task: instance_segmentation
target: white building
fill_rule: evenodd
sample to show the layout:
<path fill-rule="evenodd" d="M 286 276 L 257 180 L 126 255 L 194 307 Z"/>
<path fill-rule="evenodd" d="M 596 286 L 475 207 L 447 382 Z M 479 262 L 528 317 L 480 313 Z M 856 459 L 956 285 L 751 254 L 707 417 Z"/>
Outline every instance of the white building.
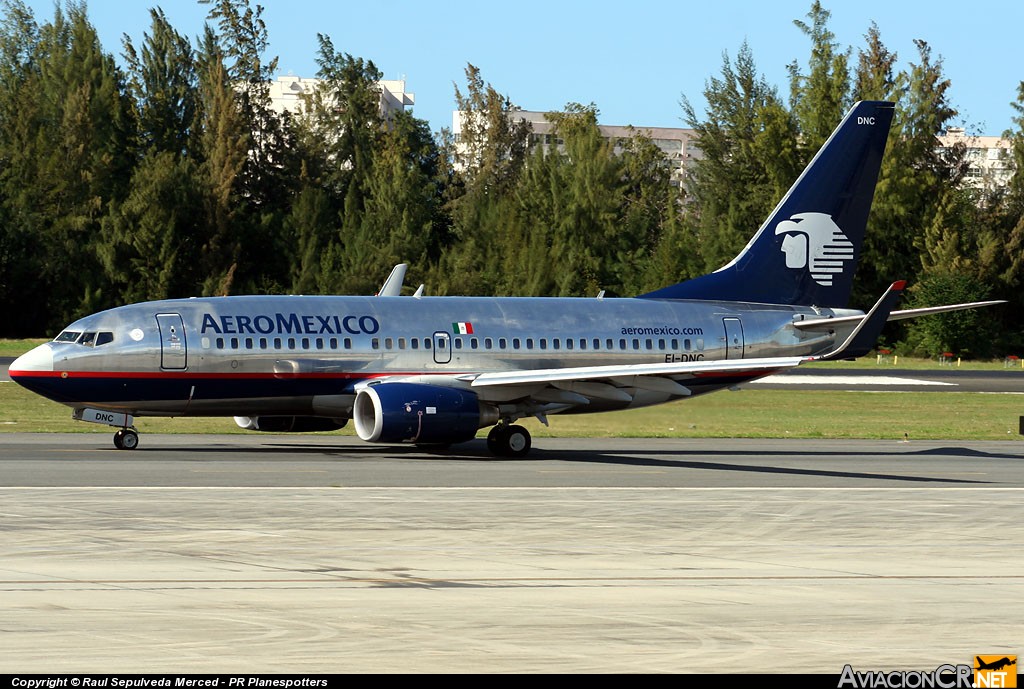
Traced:
<path fill-rule="evenodd" d="M 288 76 L 279 76 L 270 86 L 271 107 L 278 113 L 288 112 L 296 114 L 303 108 L 303 95 L 313 93 L 322 83 L 320 79 Z M 405 107 L 415 105 L 415 95 L 406 91 L 406 82 L 402 80 L 382 80 L 377 82 L 380 89 L 380 102 L 381 114 L 388 120 L 394 112 L 403 112 Z"/>
<path fill-rule="evenodd" d="M 1012 144 L 1010 140 L 994 136 L 968 136 L 963 128 L 949 128 L 945 134 L 938 137 L 941 147 L 950 148 L 959 144 L 966 146 L 967 152 L 966 159 L 969 165 L 964 183 L 971 188 L 991 190 L 1007 185 L 1014 172 L 1014 167 L 1011 148 Z"/>
<path fill-rule="evenodd" d="M 625 141 L 634 136 L 641 134 L 647 137 L 664 153 L 672 172 L 671 178 L 674 185 L 680 185 L 685 177 L 690 162 L 701 157 L 700 150 L 696 147 L 694 130 L 686 128 L 650 127 L 637 127 L 599 124 L 598 128 L 604 138 L 615 143 L 615 153 L 621 153 L 625 148 Z M 530 147 L 542 146 L 546 152 L 553 144 L 557 149 L 562 143 L 555 133 L 553 124 L 546 119 L 546 112 L 517 110 L 509 114 L 516 121 L 523 119 L 531 124 Z M 461 136 L 462 126 L 465 115 L 464 111 L 454 111 L 452 132 L 457 146 Z"/>

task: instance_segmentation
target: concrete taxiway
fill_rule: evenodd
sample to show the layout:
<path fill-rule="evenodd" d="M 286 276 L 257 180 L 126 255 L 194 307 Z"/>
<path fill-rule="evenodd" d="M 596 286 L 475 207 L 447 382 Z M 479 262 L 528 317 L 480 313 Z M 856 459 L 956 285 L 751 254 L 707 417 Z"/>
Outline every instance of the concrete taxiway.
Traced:
<path fill-rule="evenodd" d="M 108 449 L 106 435 L 11 435 L 4 436 L 0 462 L 0 623 L 5 633 L 0 672 L 783 672 L 838 673 L 847 662 L 859 670 L 930 669 L 941 663 L 968 663 L 976 653 L 1018 654 L 1024 633 L 1024 557 L 1020 526 L 1024 513 L 1024 444 L 867 441 L 538 440 L 538 452 L 523 460 L 494 460 L 475 442 L 449 456 L 370 446 L 332 436 L 144 436 L 142 449 L 132 453 Z"/>

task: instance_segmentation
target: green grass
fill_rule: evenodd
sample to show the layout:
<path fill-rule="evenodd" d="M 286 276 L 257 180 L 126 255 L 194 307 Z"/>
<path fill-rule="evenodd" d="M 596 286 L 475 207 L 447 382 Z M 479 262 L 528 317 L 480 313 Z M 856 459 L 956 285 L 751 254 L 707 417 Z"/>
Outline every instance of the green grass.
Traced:
<path fill-rule="evenodd" d="M 817 362 L 803 365 L 803 367 L 818 368 L 850 369 L 883 371 L 887 369 L 938 370 L 969 370 L 974 371 L 985 370 L 1014 371 L 1024 374 L 1024 368 L 1019 361 L 1008 366 L 1004 360 L 963 360 L 959 361 L 955 358 L 948 362 L 941 362 L 936 359 L 926 359 L 913 357 L 895 356 L 888 356 L 881 360 L 875 355 L 871 355 L 852 361 Z"/>
<path fill-rule="evenodd" d="M 940 392 L 797 391 L 756 389 L 734 392 L 726 391 L 649 408 L 597 415 L 550 417 L 550 430 L 533 421 L 524 422 L 536 436 L 662 437 L 836 438 L 997 440 L 1018 439 L 1019 416 L 1024 415 L 1024 397 L 1017 395 Z"/>
<path fill-rule="evenodd" d="M 521 421 L 537 437 L 691 437 L 812 438 L 882 438 L 922 440 L 1017 440 L 1019 418 L 1024 412 L 1024 399 L 1021 395 L 941 392 L 877 392 L 756 390 L 721 392 L 650 408 L 601 414 L 549 417 L 550 429 L 531 418 Z M 0 432 L 113 432 L 106 426 L 72 421 L 70 409 L 38 396 L 13 383 L 0 383 Z M 142 418 L 135 420 L 141 433 L 246 433 L 229 418 Z M 340 433 L 352 435 L 351 424 Z"/>
<path fill-rule="evenodd" d="M 9 357 L 14 357 L 19 356 L 38 345 L 48 341 L 52 338 L 10 339 L 0 338 L 0 356 Z"/>

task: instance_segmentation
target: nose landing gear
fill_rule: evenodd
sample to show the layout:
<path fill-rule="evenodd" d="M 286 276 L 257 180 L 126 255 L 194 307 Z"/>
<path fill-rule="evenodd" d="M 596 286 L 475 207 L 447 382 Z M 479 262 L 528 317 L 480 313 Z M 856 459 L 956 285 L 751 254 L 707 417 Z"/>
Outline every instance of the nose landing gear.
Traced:
<path fill-rule="evenodd" d="M 73 418 L 77 420 L 108 425 L 119 428 L 113 438 L 114 446 L 120 450 L 133 450 L 137 448 L 139 441 L 139 434 L 133 426 L 133 415 L 89 408 L 76 408 L 73 412 Z"/>
<path fill-rule="evenodd" d="M 119 430 L 114 434 L 113 441 L 116 448 L 120 450 L 132 450 L 137 448 L 139 441 L 139 436 L 136 430 L 132 428 L 124 428 Z"/>

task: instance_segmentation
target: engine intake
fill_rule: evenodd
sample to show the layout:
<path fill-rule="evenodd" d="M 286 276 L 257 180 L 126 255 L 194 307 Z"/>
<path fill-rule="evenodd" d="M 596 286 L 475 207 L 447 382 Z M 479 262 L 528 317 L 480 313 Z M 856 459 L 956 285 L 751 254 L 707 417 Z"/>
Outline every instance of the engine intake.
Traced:
<path fill-rule="evenodd" d="M 498 422 L 498 413 L 495 408 L 481 404 L 474 393 L 454 388 L 411 383 L 383 383 L 358 390 L 353 412 L 357 435 L 364 441 L 387 443 L 403 442 L 447 444 L 467 441 L 474 438 L 478 429 Z"/>

